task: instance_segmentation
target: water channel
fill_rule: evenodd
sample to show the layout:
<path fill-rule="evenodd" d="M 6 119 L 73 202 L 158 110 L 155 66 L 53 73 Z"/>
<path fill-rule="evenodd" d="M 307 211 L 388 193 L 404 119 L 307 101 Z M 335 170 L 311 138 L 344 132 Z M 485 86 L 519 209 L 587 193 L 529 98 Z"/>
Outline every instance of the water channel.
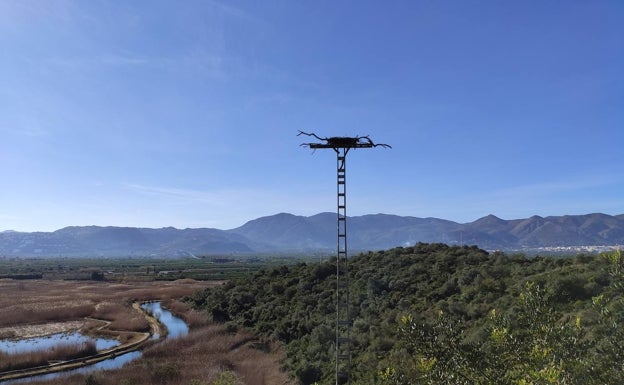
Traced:
<path fill-rule="evenodd" d="M 0 340 L 0 351 L 9 354 L 13 354 L 30 352 L 38 350 L 47 350 L 59 345 L 72 345 L 79 344 L 91 341 L 95 341 L 97 351 L 111 348 L 120 345 L 119 341 L 114 339 L 98 338 L 94 338 L 86 336 L 78 332 L 73 333 L 60 333 L 42 337 L 28 338 L 20 340 Z"/>
<path fill-rule="evenodd" d="M 177 338 L 188 334 L 189 328 L 183 320 L 175 316 L 170 312 L 162 308 L 160 302 L 148 302 L 140 306 L 155 318 L 159 320 L 167 329 L 167 339 Z M 154 335 L 154 339 L 160 338 L 160 336 Z"/>
<path fill-rule="evenodd" d="M 51 348 L 58 345 L 72 343 L 81 343 L 94 339 L 98 351 L 119 345 L 118 340 L 88 337 L 76 332 L 67 334 L 58 334 L 35 338 L 30 338 L 17 341 L 5 340 L 0 340 L 0 351 L 8 353 L 18 353 Z M 14 380 L 0 381 L 0 385 L 24 384 L 35 380 L 40 381 L 78 374 L 85 374 L 100 370 L 110 370 L 120 368 L 127 363 L 141 357 L 141 351 L 132 351 L 91 365 L 66 371 L 28 377 Z M 175 316 L 169 311 L 162 308 L 160 302 L 149 302 L 140 306 L 167 328 L 167 339 L 174 339 L 188 334 L 189 328 L 183 320 Z M 161 336 L 155 335 L 151 338 L 157 339 Z"/>

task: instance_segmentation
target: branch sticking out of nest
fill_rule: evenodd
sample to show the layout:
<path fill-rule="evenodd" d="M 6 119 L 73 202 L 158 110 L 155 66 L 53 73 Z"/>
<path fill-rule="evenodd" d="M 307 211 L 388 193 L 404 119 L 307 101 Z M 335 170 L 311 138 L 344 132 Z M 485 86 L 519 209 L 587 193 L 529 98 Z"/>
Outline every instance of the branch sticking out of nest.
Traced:
<path fill-rule="evenodd" d="M 301 146 L 313 148 L 366 148 L 375 147 L 392 148 L 389 144 L 375 144 L 368 135 L 364 136 L 348 137 L 320 137 L 314 133 L 309 133 L 300 131 L 296 136 L 305 135 L 315 138 L 324 143 L 302 143 Z"/>

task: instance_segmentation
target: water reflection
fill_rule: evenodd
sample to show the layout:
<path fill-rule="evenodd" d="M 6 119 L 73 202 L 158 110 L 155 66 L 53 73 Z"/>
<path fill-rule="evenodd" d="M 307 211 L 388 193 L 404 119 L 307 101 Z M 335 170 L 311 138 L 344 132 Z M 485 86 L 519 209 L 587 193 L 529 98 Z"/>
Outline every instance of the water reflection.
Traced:
<path fill-rule="evenodd" d="M 0 381 L 2 385 L 22 384 L 31 382 L 65 377 L 77 374 L 85 374 L 100 370 L 110 370 L 120 368 L 127 363 L 141 357 L 142 353 L 139 351 L 133 351 L 84 367 L 67 371 L 53 373 L 14 380 Z M 168 332 L 167 339 L 173 339 L 188 334 L 189 328 L 183 320 L 175 316 L 167 310 L 162 308 L 160 302 L 152 302 L 141 305 L 142 307 L 156 318 L 167 328 Z M 76 334 L 84 338 L 89 338 L 77 333 L 72 333 L 61 337 L 49 338 L 53 336 L 39 338 L 36 347 L 29 350 L 47 349 L 60 343 L 65 343 L 66 339 L 77 339 L 71 341 L 80 341 Z M 0 349 L 7 352 L 11 349 L 17 349 L 9 352 L 12 353 L 28 351 L 27 347 L 32 345 L 34 339 L 26 339 L 18 341 L 0 341 Z M 98 338 L 96 344 L 98 350 L 107 349 L 119 344 L 117 340 L 109 340 Z M 111 342 L 115 344 L 109 345 Z"/>
<path fill-rule="evenodd" d="M 120 345 L 119 341 L 113 339 L 97 338 L 86 336 L 78 332 L 71 333 L 60 333 L 46 336 L 29 338 L 20 340 L 0 340 L 0 351 L 9 354 L 13 354 L 29 352 L 40 350 L 48 350 L 59 345 L 72 345 L 81 344 L 90 341 L 95 341 L 97 351 L 108 349 Z"/>
<path fill-rule="evenodd" d="M 23 384 L 35 381 L 42 381 L 66 377 L 78 374 L 87 374 L 99 370 L 111 370 L 120 368 L 127 363 L 142 356 L 141 351 L 134 351 L 116 357 L 112 359 L 105 360 L 92 365 L 67 371 L 34 376 L 19 379 L 4 381 L 0 381 L 1 385 Z"/>
<path fill-rule="evenodd" d="M 163 309 L 160 302 L 150 302 L 142 305 L 142 308 L 156 318 L 163 324 L 166 326 L 168 332 L 167 339 L 176 338 L 188 334 L 189 328 L 183 320 L 173 315 L 170 311 Z"/>

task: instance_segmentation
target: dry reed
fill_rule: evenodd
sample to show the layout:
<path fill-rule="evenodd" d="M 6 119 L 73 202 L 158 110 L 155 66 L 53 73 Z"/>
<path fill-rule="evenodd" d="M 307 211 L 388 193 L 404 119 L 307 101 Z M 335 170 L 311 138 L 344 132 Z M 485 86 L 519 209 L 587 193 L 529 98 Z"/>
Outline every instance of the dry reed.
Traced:
<path fill-rule="evenodd" d="M 162 283 L 156 282 L 124 283 L 51 281 L 42 280 L 20 281 L 0 279 L 0 310 L 0 327 L 28 324 L 41 324 L 54 321 L 81 320 L 88 317 L 105 319 L 112 322 L 111 328 L 130 331 L 146 331 L 148 326 L 143 319 L 131 306 L 132 301 L 166 300 L 184 297 L 214 284 L 189 280 Z M 44 329 L 41 334 L 47 334 Z"/>
<path fill-rule="evenodd" d="M 177 300 L 173 300 L 163 301 L 163 306 L 169 310 L 174 314 L 184 320 L 190 328 L 197 328 L 208 324 L 208 320 L 204 313 L 205 312 L 198 311 L 192 308 L 188 303 Z"/>
<path fill-rule="evenodd" d="M 145 282 L 139 283 L 107 283 L 44 281 L 15 282 L 0 279 L 0 290 L 4 295 L 0 299 L 0 309 L 11 309 L 12 317 L 0 317 L 0 325 L 15 325 L 16 321 L 36 323 L 49 318 L 48 311 L 64 315 L 68 320 L 81 318 L 86 316 L 108 320 L 111 324 L 105 329 L 102 321 L 89 320 L 84 322 L 83 331 L 101 334 L 115 334 L 121 339 L 131 339 L 133 334 L 129 332 L 119 333 L 110 330 L 139 330 L 144 326 L 133 321 L 133 315 L 141 315 L 131 308 L 132 301 L 163 300 L 163 305 L 190 324 L 191 330 L 187 336 L 150 345 L 145 348 L 142 358 L 132 362 L 118 370 L 95 373 L 91 375 L 102 385 L 132 384 L 136 385 L 165 383 L 172 385 L 210 384 L 223 376 L 232 376 L 244 385 L 281 385 L 294 383 L 280 368 L 279 361 L 284 356 L 278 351 L 264 352 L 253 347 L 254 337 L 246 333 L 228 334 L 223 325 L 209 323 L 205 313 L 196 311 L 177 299 L 190 295 L 211 285 L 190 280 L 162 283 Z M 79 374 L 46 381 L 34 381 L 30 384 L 64 385 L 69 384 L 86 384 L 88 375 Z"/>
<path fill-rule="evenodd" d="M 61 344 L 48 349 L 43 349 L 27 352 L 15 354 L 8 354 L 0 352 L 0 372 L 22 369 L 46 365 L 53 361 L 65 361 L 89 356 L 97 353 L 96 345 L 94 341 L 86 341 L 81 343 L 67 344 Z"/>
<path fill-rule="evenodd" d="M 119 370 L 99 372 L 92 375 L 100 385 L 115 385 L 122 384 L 147 385 L 164 383 L 169 385 L 212 384 L 219 378 L 228 377 L 237 379 L 236 384 L 247 385 L 291 385 L 296 382 L 280 369 L 279 362 L 283 357 L 279 351 L 273 349 L 269 354 L 253 347 L 254 337 L 246 333 L 228 334 L 222 324 L 208 324 L 191 331 L 187 336 L 155 344 L 145 349 L 142 358 L 131 362 Z M 51 385 L 82 384 L 86 383 L 88 375 L 75 375 L 42 382 L 31 382 L 32 385 Z"/>

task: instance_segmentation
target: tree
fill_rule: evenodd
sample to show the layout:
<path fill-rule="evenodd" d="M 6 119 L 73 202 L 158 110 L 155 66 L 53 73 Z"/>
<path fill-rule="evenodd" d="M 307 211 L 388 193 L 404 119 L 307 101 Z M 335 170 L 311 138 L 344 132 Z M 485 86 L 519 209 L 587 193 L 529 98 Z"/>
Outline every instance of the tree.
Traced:
<path fill-rule="evenodd" d="M 419 384 L 439 385 L 448 384 L 507 384 L 511 385 L 600 384 L 621 384 L 624 380 L 624 279 L 624 259 L 619 251 L 605 255 L 609 263 L 611 284 L 607 290 L 593 299 L 593 307 L 598 314 L 598 328 L 592 328 L 591 333 L 584 325 L 580 316 L 571 316 L 555 309 L 554 300 L 543 287 L 533 282 L 526 282 L 517 297 L 513 315 L 503 315 L 492 309 L 480 339 L 471 339 L 461 319 L 439 310 L 435 320 L 427 322 L 417 321 L 409 314 L 402 317 L 399 324 L 400 347 L 392 352 L 390 366 L 378 373 L 379 383 L 392 385 Z"/>

